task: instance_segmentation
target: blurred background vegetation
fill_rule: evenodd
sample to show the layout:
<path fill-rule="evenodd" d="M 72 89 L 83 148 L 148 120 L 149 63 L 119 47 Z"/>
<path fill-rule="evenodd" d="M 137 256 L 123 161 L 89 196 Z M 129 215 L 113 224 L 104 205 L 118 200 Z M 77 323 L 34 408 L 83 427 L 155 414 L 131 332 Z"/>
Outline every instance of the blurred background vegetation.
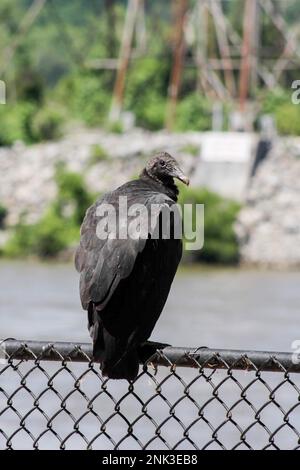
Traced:
<path fill-rule="evenodd" d="M 2 254 L 9 257 L 19 257 L 35 256 L 48 259 L 57 255 L 70 247 L 74 247 L 78 242 L 80 227 L 86 210 L 96 198 L 95 194 L 90 193 L 81 175 L 66 170 L 63 166 L 59 166 L 56 173 L 56 181 L 59 193 L 42 218 L 36 224 L 26 224 L 21 220 L 14 228 L 12 235 L 3 249 Z M 233 229 L 233 225 L 240 206 L 237 202 L 225 199 L 215 193 L 203 188 L 188 189 L 181 185 L 179 204 L 205 204 L 205 231 L 204 235 L 205 243 L 201 250 L 188 252 L 184 260 L 188 262 L 199 262 L 223 264 L 236 264 L 239 258 L 237 241 Z M 0 224 L 5 218 L 6 213 L 5 209 L 0 207 Z"/>
<path fill-rule="evenodd" d="M 5 78 L 10 85 L 8 91 L 9 107 L 0 107 L 0 145 L 9 145 L 18 139 L 28 143 L 59 138 L 62 131 L 62 124 L 81 122 L 88 126 L 106 126 L 115 75 L 115 70 L 95 70 L 90 65 L 95 60 L 118 56 L 125 14 L 126 1 L 114 1 L 113 26 L 106 1 L 88 1 L 81 0 L 61 2 L 57 0 L 48 0 L 36 20 L 33 27 L 29 29 L 16 49 L 9 66 L 5 70 Z M 137 126 L 156 131 L 164 127 L 166 96 L 172 64 L 172 15 L 171 1 L 146 2 L 147 31 L 151 31 L 147 38 L 147 54 L 142 54 L 133 61 L 126 78 L 125 109 L 134 112 Z M 175 126 L 178 131 L 194 130 L 203 131 L 211 128 L 212 99 L 196 94 L 197 68 L 190 65 L 184 69 Z M 297 75 L 297 70 L 291 70 L 285 77 L 286 83 L 272 91 L 254 90 L 253 100 L 258 100 L 258 114 L 269 112 L 275 117 L 279 133 L 300 135 L 300 107 L 293 106 L 287 98 L 286 88 Z M 15 39 L 22 19 L 31 2 L 30 0 L 2 0 L 0 6 L 2 57 L 5 61 L 5 51 Z M 237 0 L 224 0 L 223 9 L 237 31 L 241 30 L 244 2 Z M 278 49 L 278 33 L 273 23 L 264 18 L 263 40 L 265 49 Z M 285 17 L 291 26 L 299 22 L 300 14 L 297 1 L 291 0 L 286 2 L 278 1 L 279 7 L 285 10 Z M 209 23 L 207 48 L 218 57 L 218 49 L 213 25 Z M 190 53 L 188 45 L 186 55 Z"/>
<path fill-rule="evenodd" d="M 23 257 L 33 255 L 43 258 L 50 258 L 55 256 L 64 250 L 78 242 L 80 226 L 85 214 L 86 209 L 92 204 L 95 196 L 90 193 L 87 189 L 82 176 L 77 173 L 73 173 L 65 170 L 64 166 L 59 165 L 56 174 L 56 181 L 58 189 L 58 193 L 55 199 L 43 216 L 36 224 L 27 224 L 20 221 L 15 227 L 12 235 L 8 242 L 4 247 L 3 254 L 11 257 Z M 1 220 L 1 209 L 0 211 L 0 222 Z"/>
<path fill-rule="evenodd" d="M 113 19 L 106 2 L 81 0 L 71 1 L 48 0 L 32 27 L 24 34 L 7 68 L 5 57 L 17 35 L 25 13 L 31 4 L 31 0 L 0 0 L 0 41 L 3 53 L 0 70 L 9 86 L 7 99 L 9 106 L 0 106 L 0 146 L 8 146 L 19 140 L 28 144 L 61 138 L 66 129 L 79 124 L 91 127 L 101 127 L 114 132 L 123 132 L 122 123 L 108 124 L 107 119 L 112 97 L 115 70 L 97 70 L 90 66 L 93 61 L 118 56 L 127 1 L 115 1 Z M 154 131 L 164 129 L 167 91 L 171 74 L 173 50 L 171 1 L 147 1 L 146 6 L 147 31 L 151 31 L 147 39 L 147 54 L 142 54 L 131 62 L 126 79 L 124 110 L 134 113 L 136 126 Z M 59 194 L 38 223 L 29 225 L 20 220 L 2 253 L 11 256 L 37 255 L 43 257 L 53 256 L 77 241 L 81 222 L 86 209 L 96 196 L 90 193 L 82 176 L 62 168 L 57 168 L 56 179 Z M 205 245 L 203 250 L 195 255 L 193 260 L 222 263 L 236 263 L 238 259 L 238 249 L 233 227 L 240 206 L 236 202 L 225 200 L 204 188 L 183 190 L 180 202 L 204 203 L 206 207 Z M 196 92 L 197 70 L 196 66 L 186 66 L 183 73 L 174 131 L 204 131 L 211 130 L 213 99 Z M 300 135 L 300 106 L 292 106 L 290 99 L 290 90 L 286 91 L 292 80 L 297 78 L 297 70 L 291 70 L 285 77 L 281 87 L 277 87 L 270 91 L 260 87 L 253 91 L 252 99 L 257 105 L 257 121 L 260 115 L 268 113 L 274 117 L 280 135 Z M 221 3 L 226 14 L 236 29 L 241 31 L 243 2 L 239 0 L 225 0 Z M 266 18 L 264 23 L 263 38 L 265 48 L 277 48 L 278 37 L 273 23 Z M 298 1 L 280 2 L 280 8 L 285 10 L 285 17 L 291 26 L 300 21 Z M 210 21 L 208 27 L 207 50 L 219 57 L 215 32 Z M 90 165 L 108 158 L 104 150 L 96 145 L 90 159 Z M 0 206 L 0 227 L 4 228 L 6 209 Z M 228 129 L 228 114 L 232 105 L 224 106 L 225 118 L 224 130 Z M 186 55 L 191 54 L 187 45 Z"/>

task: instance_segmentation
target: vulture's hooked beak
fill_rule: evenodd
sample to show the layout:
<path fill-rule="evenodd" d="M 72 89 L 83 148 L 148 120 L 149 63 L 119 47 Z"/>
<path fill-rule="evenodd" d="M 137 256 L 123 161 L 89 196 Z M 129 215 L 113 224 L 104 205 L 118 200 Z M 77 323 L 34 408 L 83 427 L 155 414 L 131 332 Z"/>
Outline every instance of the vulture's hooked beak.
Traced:
<path fill-rule="evenodd" d="M 186 185 L 188 186 L 189 184 L 189 179 L 182 171 L 179 167 L 177 167 L 174 169 L 174 173 L 171 175 L 175 178 L 176 178 L 182 182 Z"/>

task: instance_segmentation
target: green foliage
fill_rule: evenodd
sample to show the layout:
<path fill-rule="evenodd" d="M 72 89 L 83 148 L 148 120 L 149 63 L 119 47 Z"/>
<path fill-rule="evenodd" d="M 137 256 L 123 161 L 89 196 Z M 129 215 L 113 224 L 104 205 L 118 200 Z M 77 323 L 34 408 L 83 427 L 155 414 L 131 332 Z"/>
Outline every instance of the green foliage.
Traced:
<path fill-rule="evenodd" d="M 291 0 L 288 2 L 283 2 L 283 5 L 280 7 L 285 9 L 286 21 L 290 24 L 298 24 L 300 20 L 300 13 L 299 4 L 298 0 Z"/>
<path fill-rule="evenodd" d="M 56 199 L 53 204 L 55 213 L 61 218 L 69 220 L 73 225 L 78 226 L 82 223 L 87 207 L 92 203 L 93 197 L 86 189 L 82 175 L 72 172 L 67 171 L 62 167 L 57 170 L 56 180 L 58 189 L 58 194 Z"/>
<path fill-rule="evenodd" d="M 71 114 L 73 119 L 75 117 L 83 121 L 89 126 L 104 125 L 110 102 L 110 94 L 107 93 L 104 81 L 105 74 L 82 73 L 78 74 L 78 73 L 62 79 L 54 93 L 55 97 L 59 102 L 63 102 Z"/>
<path fill-rule="evenodd" d="M 0 107 L 0 146 L 7 146 L 12 145 L 15 141 L 20 140 L 28 144 L 44 140 L 50 140 L 58 138 L 61 134 L 64 120 L 62 112 L 58 109 L 54 107 L 39 107 L 31 102 L 21 102 L 17 104 L 8 104 Z"/>
<path fill-rule="evenodd" d="M 275 114 L 275 118 L 277 127 L 279 133 L 283 135 L 300 135 L 300 106 L 290 103 L 286 103 L 276 110 Z"/>
<path fill-rule="evenodd" d="M 15 231 L 5 247 L 4 252 L 5 256 L 18 257 L 22 257 L 31 255 L 35 255 L 41 257 L 53 257 L 68 246 L 72 240 L 71 233 L 73 232 L 74 228 L 67 223 L 61 218 L 57 216 L 53 210 L 49 210 L 38 223 L 29 225 L 21 223 L 15 227 Z"/>
<path fill-rule="evenodd" d="M 196 156 L 199 154 L 200 150 L 199 146 L 191 144 L 187 144 L 181 148 L 181 151 L 185 153 L 187 153 L 191 155 Z"/>
<path fill-rule="evenodd" d="M 223 198 L 217 194 L 210 191 L 204 188 L 192 189 L 181 188 L 179 203 L 182 204 L 188 203 L 193 204 L 204 204 L 204 246 L 201 250 L 190 253 L 195 261 L 203 261 L 209 263 L 232 264 L 236 263 L 239 259 L 238 244 L 234 233 L 233 226 L 240 208 L 239 204 L 233 201 Z M 195 228 L 195 220 L 193 220 L 193 225 Z M 193 209 L 193 215 L 195 218 L 195 212 Z"/>
<path fill-rule="evenodd" d="M 9 240 L 4 249 L 4 254 L 8 256 L 24 256 L 33 255 L 41 257 L 52 257 L 56 255 L 61 251 L 77 241 L 79 237 L 79 228 L 85 214 L 86 209 L 92 203 L 92 196 L 86 189 L 81 175 L 67 171 L 63 168 L 59 168 L 57 172 L 57 179 L 58 193 L 56 198 L 39 222 L 35 224 L 26 224 L 21 221 L 15 228 L 12 236 Z"/>
<path fill-rule="evenodd" d="M 68 246 L 69 241 L 69 223 L 65 223 L 65 221 L 56 214 L 54 210 L 49 210 L 41 220 L 40 222 L 33 227 L 32 235 L 33 237 L 32 243 L 33 241 L 32 249 L 33 253 L 41 257 L 50 257 L 55 255 Z"/>
<path fill-rule="evenodd" d="M 211 104 L 206 98 L 202 96 L 198 93 L 191 93 L 180 101 L 177 108 L 176 119 L 176 127 L 178 131 L 194 130 L 199 131 L 205 131 L 211 129 Z"/>
<path fill-rule="evenodd" d="M 119 0 L 112 2 L 77 0 L 73 2 L 52 1 L 47 2 L 35 20 L 33 27 L 24 35 L 5 71 L 9 104 L 0 108 L 0 145 L 9 145 L 20 138 L 27 143 L 60 137 L 62 125 L 60 113 L 52 107 L 48 107 L 49 98 L 53 98 L 64 110 L 69 121 L 78 121 L 90 126 L 106 126 L 107 114 L 110 106 L 116 70 L 91 70 L 90 65 L 94 60 L 117 56 L 126 14 L 126 2 Z M 172 31 L 173 27 L 171 2 L 148 2 L 146 19 L 147 25 L 147 49 L 144 55 L 137 35 L 134 40 L 135 60 L 131 60 L 125 83 L 125 108 L 135 113 L 137 125 L 152 130 L 158 130 L 164 126 L 167 92 L 170 80 L 173 51 Z M 185 67 L 182 75 L 176 122 L 177 130 L 209 130 L 211 126 L 211 103 L 195 92 L 198 72 L 196 67 Z M 14 42 L 17 32 L 30 4 L 30 0 L 0 0 L 0 40 L 3 52 Z M 298 117 L 296 110 L 287 104 L 290 100 L 288 95 L 281 115 L 277 105 L 269 95 L 264 102 L 265 110 L 271 107 L 278 123 L 279 131 L 284 134 L 299 134 L 299 128 L 295 121 Z M 275 60 L 284 48 L 283 38 L 269 16 L 264 14 L 261 32 L 261 44 Z M 238 0 L 222 0 L 222 7 L 228 20 L 242 37 L 245 2 Z M 282 1 L 277 0 L 274 6 L 283 12 L 289 26 L 295 29 L 299 21 L 300 11 L 297 0 Z M 221 58 L 212 16 L 207 16 L 207 49 L 210 57 Z M 296 69 L 288 72 L 287 81 L 298 78 Z M 188 58 L 192 57 L 193 51 L 188 41 L 186 53 Z M 112 132 L 124 132 L 118 122 Z"/>
<path fill-rule="evenodd" d="M 0 146 L 5 146 L 12 145 L 15 141 L 20 140 L 29 143 L 35 141 L 32 132 L 31 124 L 34 113 L 36 109 L 32 103 L 21 103 L 13 105 L 7 104 L 4 106 L 0 106 Z"/>
<path fill-rule="evenodd" d="M 110 132 L 117 134 L 123 134 L 124 132 L 123 126 L 122 122 L 118 121 L 116 121 L 109 123 L 109 125 L 107 126 L 107 130 Z"/>
<path fill-rule="evenodd" d="M 62 136 L 62 128 L 64 121 L 64 117 L 62 111 L 56 107 L 50 106 L 39 109 L 33 117 L 31 125 L 32 133 L 36 141 L 52 140 L 57 139 Z"/>
<path fill-rule="evenodd" d="M 291 91 L 288 92 L 279 88 L 275 88 L 272 92 L 269 92 L 261 97 L 261 114 L 273 114 L 279 134 L 286 135 L 300 135 L 300 106 L 296 105 L 291 102 Z"/>
<path fill-rule="evenodd" d="M 257 98 L 260 102 L 261 106 L 261 112 L 264 114 L 274 114 L 278 108 L 287 103 L 291 101 L 291 97 L 290 93 L 289 93 L 284 90 L 280 88 L 274 88 L 274 90 L 262 94 Z"/>
<path fill-rule="evenodd" d="M 6 208 L 0 204 L 0 229 L 3 229 L 5 225 L 5 220 L 8 212 Z"/>
<path fill-rule="evenodd" d="M 169 77 L 169 70 L 168 61 L 162 61 L 151 57 L 137 61 L 133 66 L 129 74 L 126 92 L 126 107 L 135 113 L 137 125 L 152 130 L 156 130 L 163 127 L 165 114 L 165 106 L 166 102 L 165 98 Z"/>
<path fill-rule="evenodd" d="M 166 106 L 166 102 L 163 98 L 155 96 L 150 94 L 148 103 L 145 102 L 143 108 L 140 108 L 138 113 L 137 120 L 137 124 L 140 126 L 153 131 L 161 129 L 164 127 L 165 112 Z"/>
<path fill-rule="evenodd" d="M 91 152 L 88 164 L 90 166 L 94 165 L 100 162 L 109 160 L 110 158 L 108 154 L 104 148 L 100 145 L 98 144 L 96 144 L 91 147 Z"/>
<path fill-rule="evenodd" d="M 32 248 L 34 244 L 33 239 L 34 241 L 33 228 L 31 225 L 26 225 L 21 222 L 15 226 L 12 236 L 11 236 L 3 249 L 3 255 L 11 257 L 17 257 L 26 256 L 32 253 Z"/>

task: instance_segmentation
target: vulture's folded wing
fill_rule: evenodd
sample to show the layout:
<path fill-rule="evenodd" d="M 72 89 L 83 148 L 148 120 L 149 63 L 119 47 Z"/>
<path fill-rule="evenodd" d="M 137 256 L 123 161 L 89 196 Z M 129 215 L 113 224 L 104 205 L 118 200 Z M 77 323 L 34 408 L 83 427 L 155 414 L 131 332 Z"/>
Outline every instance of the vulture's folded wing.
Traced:
<path fill-rule="evenodd" d="M 121 280 L 129 276 L 134 266 L 137 255 L 144 249 L 148 235 L 152 236 L 157 230 L 158 215 L 162 210 L 167 211 L 174 205 L 174 201 L 163 194 L 144 191 L 140 193 L 133 193 L 128 195 L 127 200 L 128 207 L 134 211 L 127 218 L 127 213 L 119 213 L 119 206 L 116 192 L 108 193 L 91 207 L 87 212 L 81 228 L 81 240 L 75 256 L 75 265 L 80 275 L 80 295 L 83 308 L 87 309 L 91 301 L 98 304 L 101 309 L 106 305 Z M 104 204 L 111 204 L 116 210 L 116 230 L 126 222 L 129 227 L 131 222 L 137 228 L 136 220 L 140 228 L 140 234 L 135 232 L 135 236 L 122 239 L 114 236 L 112 228 L 108 226 L 108 237 L 104 239 L 97 235 L 97 226 L 100 220 L 99 212 L 104 208 Z M 148 212 L 139 212 L 139 207 L 135 206 L 137 213 L 134 209 L 132 205 L 141 204 Z M 144 227 L 149 227 L 145 237 Z M 150 208 L 152 207 L 152 219 L 150 219 Z"/>

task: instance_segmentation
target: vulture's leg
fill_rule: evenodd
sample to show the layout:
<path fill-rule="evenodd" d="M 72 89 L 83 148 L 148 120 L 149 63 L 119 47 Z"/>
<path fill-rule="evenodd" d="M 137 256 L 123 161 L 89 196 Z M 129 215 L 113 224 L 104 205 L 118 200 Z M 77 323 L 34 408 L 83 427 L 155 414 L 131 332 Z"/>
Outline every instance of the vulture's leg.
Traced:
<path fill-rule="evenodd" d="M 138 356 L 141 362 L 144 363 L 150 358 L 158 351 L 156 350 L 162 350 L 167 347 L 168 347 L 172 346 L 170 344 L 151 341 L 146 341 L 142 343 L 141 343 L 138 348 Z"/>

